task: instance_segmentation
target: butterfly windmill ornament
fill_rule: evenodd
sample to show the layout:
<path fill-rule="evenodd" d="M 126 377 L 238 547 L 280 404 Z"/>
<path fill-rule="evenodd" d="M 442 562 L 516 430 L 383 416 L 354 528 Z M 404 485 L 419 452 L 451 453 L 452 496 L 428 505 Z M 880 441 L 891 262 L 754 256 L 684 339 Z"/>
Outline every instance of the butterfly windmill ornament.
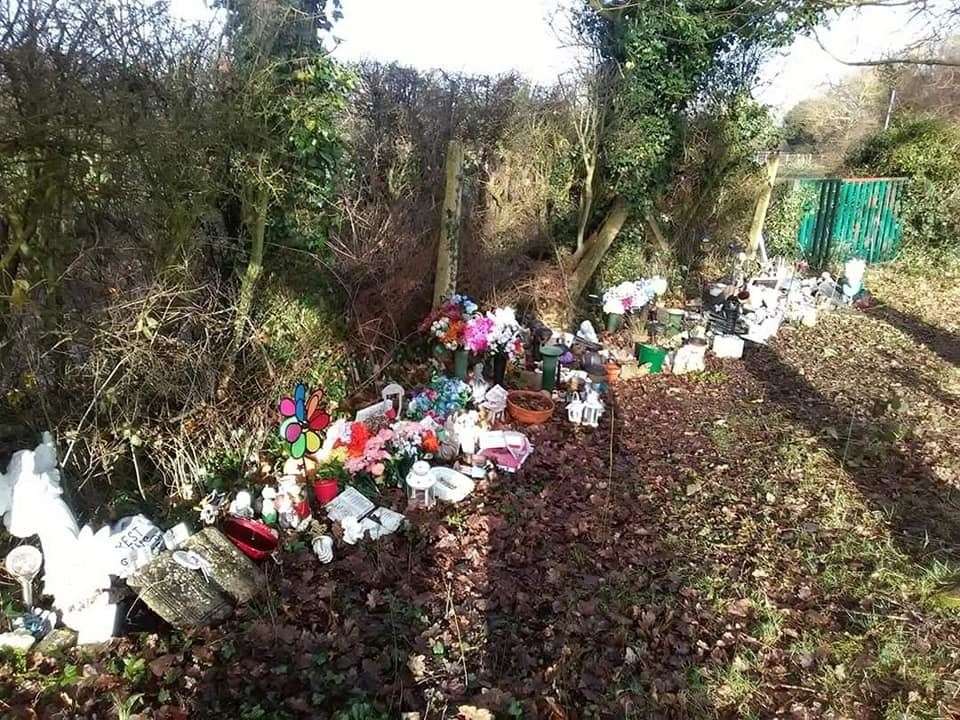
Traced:
<path fill-rule="evenodd" d="M 297 383 L 292 397 L 287 396 L 280 400 L 279 409 L 282 419 L 279 431 L 281 439 L 287 443 L 290 456 L 296 460 L 320 450 L 322 444 L 320 434 L 331 424 L 331 417 L 324 405 L 324 392 L 318 389 L 308 396 L 307 387 L 302 383 Z"/>

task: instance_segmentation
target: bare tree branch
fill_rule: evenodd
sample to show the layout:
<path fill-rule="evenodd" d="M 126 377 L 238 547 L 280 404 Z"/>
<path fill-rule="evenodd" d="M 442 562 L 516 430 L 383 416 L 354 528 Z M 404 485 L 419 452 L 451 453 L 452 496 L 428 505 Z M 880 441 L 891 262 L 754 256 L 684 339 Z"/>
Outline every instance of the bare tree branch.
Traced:
<path fill-rule="evenodd" d="M 814 31 L 813 36 L 820 48 L 836 61 L 848 66 L 871 67 L 897 65 L 936 66 L 955 67 L 960 67 L 960 59 L 950 59 L 942 57 L 893 57 L 870 60 L 852 60 L 840 58 L 825 46 L 818 33 Z"/>

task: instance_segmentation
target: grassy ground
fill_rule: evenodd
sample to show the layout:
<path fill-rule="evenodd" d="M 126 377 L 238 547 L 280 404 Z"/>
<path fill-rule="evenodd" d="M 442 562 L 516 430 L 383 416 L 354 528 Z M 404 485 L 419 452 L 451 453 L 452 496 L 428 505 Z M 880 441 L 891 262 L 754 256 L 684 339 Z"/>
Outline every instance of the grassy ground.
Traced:
<path fill-rule="evenodd" d="M 960 355 L 960 270 L 951 266 L 917 269 L 893 266 L 867 276 L 879 304 L 869 311 L 833 314 L 813 329 L 784 331 L 772 347 L 753 351 L 741 362 L 716 363 L 698 378 L 657 377 L 620 384 L 603 426 L 593 433 L 556 422 L 533 436 L 537 452 L 520 475 L 483 486 L 468 503 L 417 519 L 407 536 L 340 552 L 334 565 L 321 567 L 309 555 L 291 553 L 269 568 L 270 592 L 223 627 L 191 634 L 163 633 L 120 640 L 103 653 L 12 659 L 0 673 L 1 707 L 11 716 L 92 717 L 382 718 L 418 710 L 423 717 L 598 717 L 944 718 L 960 715 L 960 590 Z"/>

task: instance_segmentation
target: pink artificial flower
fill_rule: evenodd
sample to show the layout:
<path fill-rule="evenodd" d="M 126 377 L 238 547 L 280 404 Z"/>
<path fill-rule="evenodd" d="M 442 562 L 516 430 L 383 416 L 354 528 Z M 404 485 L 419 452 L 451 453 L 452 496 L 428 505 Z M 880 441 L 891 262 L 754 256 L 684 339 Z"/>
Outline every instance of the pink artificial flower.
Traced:
<path fill-rule="evenodd" d="M 371 465 L 369 469 L 372 475 L 376 476 L 380 476 L 384 474 L 385 470 L 385 466 L 382 462 L 378 462 Z"/>
<path fill-rule="evenodd" d="M 471 351 L 477 354 L 485 353 L 489 346 L 489 337 L 494 325 L 493 319 L 479 314 L 468 322 L 464 332 L 464 345 Z"/>
<path fill-rule="evenodd" d="M 352 474 L 362 472 L 364 469 L 366 464 L 364 458 L 360 457 L 348 458 L 344 465 L 345 469 Z"/>

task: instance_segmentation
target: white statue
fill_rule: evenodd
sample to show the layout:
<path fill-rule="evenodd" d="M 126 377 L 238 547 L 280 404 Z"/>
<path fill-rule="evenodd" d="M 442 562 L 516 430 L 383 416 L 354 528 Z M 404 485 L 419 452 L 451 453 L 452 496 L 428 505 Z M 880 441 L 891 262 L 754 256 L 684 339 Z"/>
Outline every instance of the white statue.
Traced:
<path fill-rule="evenodd" d="M 593 325 L 589 320 L 585 320 L 580 324 L 578 332 L 578 336 L 589 343 L 597 344 L 599 341 L 596 331 Z"/>
<path fill-rule="evenodd" d="M 109 550 L 110 528 L 104 528 L 96 534 L 88 527 L 79 529 L 74 515 L 61 497 L 62 492 L 55 445 L 51 433 L 43 433 L 41 444 L 34 450 L 19 451 L 13 455 L 5 473 L 0 474 L 0 510 L 7 530 L 16 537 L 25 538 L 35 535 L 39 537 L 44 557 L 44 594 L 53 596 L 55 606 L 62 612 L 64 624 L 79 632 L 78 642 L 99 642 L 110 638 L 114 629 L 116 608 L 105 591 L 111 586 L 110 574 L 115 557 Z"/>

